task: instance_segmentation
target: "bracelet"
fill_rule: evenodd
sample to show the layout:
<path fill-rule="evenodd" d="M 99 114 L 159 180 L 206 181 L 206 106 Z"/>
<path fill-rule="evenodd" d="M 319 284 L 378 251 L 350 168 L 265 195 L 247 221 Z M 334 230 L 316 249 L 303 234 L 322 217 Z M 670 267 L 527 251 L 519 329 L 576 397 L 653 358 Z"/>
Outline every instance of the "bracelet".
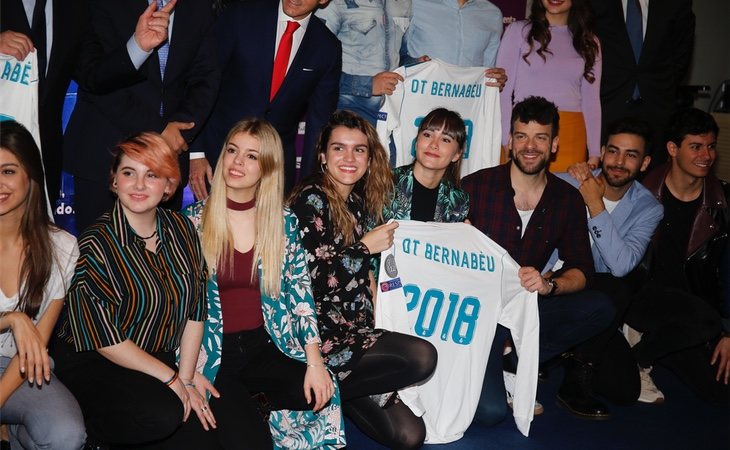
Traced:
<path fill-rule="evenodd" d="M 170 386 L 178 379 L 179 375 L 177 371 L 175 371 L 172 377 L 164 383 L 165 385 L 169 387 Z"/>
<path fill-rule="evenodd" d="M 307 363 L 307 367 L 315 368 L 318 367 L 325 367 L 325 365 L 323 364 L 313 364 Z"/>

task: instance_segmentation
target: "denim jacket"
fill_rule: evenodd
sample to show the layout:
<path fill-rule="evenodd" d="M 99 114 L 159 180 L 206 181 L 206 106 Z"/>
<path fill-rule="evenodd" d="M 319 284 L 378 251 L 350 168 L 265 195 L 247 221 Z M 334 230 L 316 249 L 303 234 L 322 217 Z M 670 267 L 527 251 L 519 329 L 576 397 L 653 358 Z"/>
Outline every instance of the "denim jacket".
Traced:
<path fill-rule="evenodd" d="M 394 69 L 398 64 L 400 44 L 410 21 L 411 0 L 332 0 L 326 7 L 318 10 L 316 14 L 342 43 L 343 55 L 342 74 L 340 84 L 340 94 L 371 98 L 373 76 L 380 72 Z"/>

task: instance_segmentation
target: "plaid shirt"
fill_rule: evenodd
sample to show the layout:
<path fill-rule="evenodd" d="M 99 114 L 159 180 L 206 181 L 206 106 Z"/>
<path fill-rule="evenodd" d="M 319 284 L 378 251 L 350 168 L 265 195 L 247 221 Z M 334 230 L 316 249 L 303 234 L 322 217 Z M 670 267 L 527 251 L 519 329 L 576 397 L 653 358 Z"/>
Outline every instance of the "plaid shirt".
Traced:
<path fill-rule="evenodd" d="M 530 266 L 540 270 L 544 268 L 554 250 L 558 250 L 561 259 L 565 262 L 563 267 L 558 273 L 574 268 L 579 269 L 589 282 L 594 272 L 593 260 L 587 230 L 587 221 L 584 203 L 578 191 L 567 183 L 548 172 L 545 190 L 531 217 L 523 237 L 521 237 L 522 222 L 514 203 L 515 193 L 511 185 L 510 172 L 511 162 L 495 167 L 481 170 L 462 179 L 462 188 L 471 195 L 469 219 L 473 225 L 505 249 L 516 262 L 523 266 Z"/>

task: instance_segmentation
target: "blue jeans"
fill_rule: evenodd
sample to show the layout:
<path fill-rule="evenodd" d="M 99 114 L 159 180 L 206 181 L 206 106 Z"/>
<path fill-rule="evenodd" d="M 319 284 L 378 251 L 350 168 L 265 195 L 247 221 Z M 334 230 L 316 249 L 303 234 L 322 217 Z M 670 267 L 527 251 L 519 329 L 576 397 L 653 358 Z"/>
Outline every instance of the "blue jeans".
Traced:
<path fill-rule="evenodd" d="M 11 442 L 11 448 L 40 449 L 78 450 L 84 446 L 86 440 L 86 436 L 83 417 L 78 404 L 74 397 L 56 377 L 52 374 L 51 382 L 43 384 L 40 388 L 25 382 L 15 390 L 0 410 L 0 416 L 3 424 L 9 425 L 9 431 Z M 0 374 L 4 373 L 11 359 L 6 357 L 0 357 Z"/>
<path fill-rule="evenodd" d="M 381 96 L 364 97 L 352 95 L 340 94 L 338 101 L 337 108 L 339 110 L 349 110 L 359 115 L 368 121 L 374 127 L 376 127 L 377 115 L 381 106 Z"/>

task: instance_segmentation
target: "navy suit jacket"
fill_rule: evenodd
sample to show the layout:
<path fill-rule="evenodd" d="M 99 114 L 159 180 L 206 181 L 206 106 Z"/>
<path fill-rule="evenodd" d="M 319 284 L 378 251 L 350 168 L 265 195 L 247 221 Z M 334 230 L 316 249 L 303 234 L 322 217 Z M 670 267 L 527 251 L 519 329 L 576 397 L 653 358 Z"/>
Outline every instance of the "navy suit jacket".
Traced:
<path fill-rule="evenodd" d="M 53 31 L 51 52 L 45 77 L 41 77 L 39 85 L 39 121 L 42 151 L 49 193 L 52 200 L 58 195 L 62 163 L 62 110 L 67 89 L 76 67 L 81 43 L 89 25 L 88 8 L 86 0 L 53 0 Z M 15 31 L 31 37 L 30 25 L 21 0 L 0 0 L 0 31 Z"/>
<path fill-rule="evenodd" d="M 318 18 L 312 15 L 302 41 L 283 82 L 273 101 L 269 100 L 276 41 L 276 33 L 279 2 L 271 0 L 255 0 L 231 4 L 222 12 L 216 25 L 218 53 L 221 70 L 221 84 L 217 102 L 207 124 L 193 146 L 192 151 L 204 152 L 210 164 L 214 168 L 229 129 L 238 121 L 247 117 L 259 117 L 271 122 L 281 136 L 284 148 L 287 187 L 291 189 L 294 179 L 295 148 L 294 143 L 300 119 L 306 114 L 306 131 L 301 173 L 304 177 L 311 172 L 316 141 L 320 131 L 336 107 L 338 97 L 341 68 L 341 44 Z"/>
<path fill-rule="evenodd" d="M 215 41 L 212 28 L 214 20 L 209 0 L 191 0 L 179 1 L 176 6 L 171 41 L 164 79 L 161 79 L 157 49 L 152 53 L 137 71 L 132 63 L 126 48 L 127 41 L 133 35 L 138 18 L 148 5 L 147 0 L 95 1 L 90 8 L 93 30 L 83 44 L 79 67 L 79 89 L 77 103 L 66 132 L 64 167 L 74 175 L 95 182 L 106 182 L 111 164 L 110 148 L 129 135 L 143 131 L 161 132 L 169 121 L 195 122 L 195 128 L 181 132 L 188 143 L 193 140 L 207 118 L 213 105 L 220 77 L 215 58 Z M 188 155 L 183 154 L 180 160 L 184 174 Z M 165 106 L 164 115 L 160 117 L 160 105 L 163 100 Z"/>
<path fill-rule="evenodd" d="M 650 1 L 645 36 L 639 63 L 635 59 L 626 28 L 622 0 L 589 0 L 594 13 L 594 31 L 600 40 L 603 62 L 601 85 L 602 120 L 604 132 L 607 125 L 620 118 L 630 116 L 642 118 L 650 123 L 654 132 L 653 153 L 650 168 L 662 163 L 666 158 L 664 131 L 668 118 L 675 109 L 676 91 L 686 76 L 691 60 L 695 27 L 695 17 L 692 11 L 692 0 L 672 0 Z M 634 89 L 637 83 L 643 100 L 639 105 L 630 103 Z"/>

